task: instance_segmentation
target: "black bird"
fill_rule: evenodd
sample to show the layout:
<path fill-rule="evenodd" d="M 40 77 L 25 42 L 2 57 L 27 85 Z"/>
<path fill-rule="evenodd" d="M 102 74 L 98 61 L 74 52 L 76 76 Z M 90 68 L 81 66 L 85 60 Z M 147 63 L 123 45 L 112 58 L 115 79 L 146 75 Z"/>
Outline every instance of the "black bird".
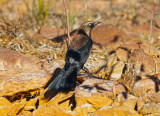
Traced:
<path fill-rule="evenodd" d="M 95 22 L 89 21 L 84 23 L 83 23 L 77 31 L 77 34 L 75 34 L 69 46 L 66 54 L 65 63 L 64 67 L 58 75 L 51 83 L 48 87 L 48 90 L 74 90 L 76 86 L 76 79 L 77 75 L 83 67 L 89 56 L 92 46 L 91 31 L 94 27 L 96 25 L 102 22 Z"/>

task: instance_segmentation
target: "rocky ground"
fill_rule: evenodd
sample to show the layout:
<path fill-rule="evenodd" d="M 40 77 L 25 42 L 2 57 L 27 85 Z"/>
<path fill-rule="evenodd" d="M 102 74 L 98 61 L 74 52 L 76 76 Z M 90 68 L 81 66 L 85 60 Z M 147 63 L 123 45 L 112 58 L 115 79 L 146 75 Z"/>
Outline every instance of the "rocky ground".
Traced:
<path fill-rule="evenodd" d="M 92 31 L 92 39 L 94 43 L 91 54 L 85 65 L 93 76 L 91 77 L 85 74 L 77 77 L 77 86 L 75 91 L 67 91 L 63 93 L 59 93 L 56 91 L 48 91 L 47 87 L 60 71 L 64 64 L 64 60 L 67 47 L 66 41 L 67 39 L 65 18 L 63 4 L 62 0 L 46 0 L 43 5 L 37 4 L 44 0 L 35 1 L 33 0 L 0 0 L 0 13 L 2 14 L 0 18 L 0 102 L 0 116 L 12 116 L 16 115 L 25 116 L 42 116 L 51 115 L 63 116 L 67 115 L 84 116 L 88 115 L 91 116 L 160 116 L 160 30 L 160 15 L 154 15 L 151 37 L 149 39 L 151 13 L 145 9 L 152 9 L 153 7 L 152 0 L 144 1 L 143 5 L 140 0 L 131 1 L 125 0 L 115 0 L 111 1 L 97 0 L 71 0 L 68 2 L 70 23 L 70 30 L 74 30 L 83 22 L 87 20 L 100 21 L 104 23 L 95 27 Z M 154 13 L 158 13 L 159 9 L 158 5 Z M 160 4 L 156 0 L 156 5 Z"/>

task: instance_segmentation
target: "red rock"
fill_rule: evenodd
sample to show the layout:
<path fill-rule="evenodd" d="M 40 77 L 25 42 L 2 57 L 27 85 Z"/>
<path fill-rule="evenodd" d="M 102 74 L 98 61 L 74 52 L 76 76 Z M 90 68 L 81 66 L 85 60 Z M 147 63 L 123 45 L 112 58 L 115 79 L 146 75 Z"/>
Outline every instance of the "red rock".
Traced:
<path fill-rule="evenodd" d="M 20 53 L 10 50 L 2 48 L 0 50 L 0 74 L 1 72 L 0 81 L 0 86 L 1 84 L 0 91 L 0 95 L 3 96 L 11 96 L 17 93 L 22 92 L 38 89 L 45 86 L 50 77 L 49 73 L 43 69 L 42 70 L 41 65 L 39 60 L 37 57 L 24 55 Z"/>
<path fill-rule="evenodd" d="M 118 47 L 116 51 L 117 56 L 120 60 L 121 61 L 127 62 L 129 57 L 129 52 L 131 51 L 129 51 L 124 48 Z"/>
<path fill-rule="evenodd" d="M 67 93 L 57 93 L 59 94 L 54 97 L 49 101 L 45 103 L 44 104 L 43 102 L 39 104 L 42 106 L 50 106 L 55 105 L 61 109 L 65 111 L 67 111 L 71 110 L 72 105 L 73 106 L 71 98 L 73 94 L 72 90 L 71 92 Z"/>
<path fill-rule="evenodd" d="M 156 103 L 160 103 L 160 90 L 159 92 L 151 94 L 145 94 L 142 98 L 142 99 L 145 103 L 152 102 Z"/>
<path fill-rule="evenodd" d="M 38 103 L 38 99 L 36 98 L 32 99 L 30 99 L 26 104 L 24 108 L 25 111 L 28 111 L 35 110 L 37 106 L 35 105 Z"/>
<path fill-rule="evenodd" d="M 55 28 L 48 26 L 42 26 L 40 30 L 38 31 L 40 32 L 35 33 L 33 36 L 33 38 L 43 38 L 52 39 L 56 38 L 57 43 L 58 42 L 62 42 L 66 39 L 66 35 L 63 34 L 65 34 L 65 33 L 64 29 L 60 28 Z M 60 36 L 63 35 L 65 36 L 64 37 L 62 36 L 63 37 Z M 55 37 L 60 37 L 58 39 Z"/>
<path fill-rule="evenodd" d="M 160 113 L 154 113 L 145 115 L 146 116 L 159 116 L 160 114 Z"/>
<path fill-rule="evenodd" d="M 53 73 L 57 68 L 61 68 L 62 69 L 65 63 L 65 61 L 63 60 L 56 59 L 52 61 L 48 63 L 49 62 L 44 62 L 44 68 L 51 73 Z"/>
<path fill-rule="evenodd" d="M 108 95 L 109 97 L 113 98 L 117 95 L 115 94 L 118 94 L 122 92 L 126 92 L 126 89 L 124 85 L 114 81 L 105 80 L 101 79 L 95 79 L 91 78 L 93 79 L 88 79 L 81 84 L 81 85 L 77 87 L 75 91 L 75 95 L 78 97 L 90 97 L 98 92 L 100 92 Z"/>
<path fill-rule="evenodd" d="M 39 107 L 38 109 L 33 112 L 33 116 L 55 116 L 53 115 L 58 116 L 72 116 L 78 114 L 78 113 L 70 111 L 70 112 L 65 111 L 54 105 L 50 106 L 44 107 Z"/>
<path fill-rule="evenodd" d="M 139 98 L 134 96 L 130 94 L 125 93 L 127 94 L 123 93 L 119 93 L 121 94 L 118 94 L 114 100 L 114 103 L 113 101 L 112 106 L 127 106 L 133 109 L 134 109 L 138 99 Z"/>
<path fill-rule="evenodd" d="M 96 93 L 94 94 L 90 97 L 82 96 L 78 97 L 80 96 L 76 96 L 75 101 L 76 99 L 76 106 L 81 106 L 81 107 L 86 104 L 92 104 L 90 105 L 94 106 L 94 110 L 92 107 L 92 112 L 96 110 L 95 109 L 108 105 L 112 105 L 110 104 L 114 101 L 107 96 L 107 95 L 100 93 Z"/>
<path fill-rule="evenodd" d="M 144 115 L 147 114 L 156 113 L 160 113 L 160 105 L 153 102 L 145 104 L 144 104 L 141 109 L 140 112 L 140 113 Z"/>
<path fill-rule="evenodd" d="M 151 75 L 154 74 L 155 74 L 155 60 L 152 58 L 153 57 L 145 53 L 143 49 L 136 49 L 130 54 L 129 58 L 128 63 L 129 70 L 135 70 L 135 74 L 140 75 L 141 72 L 147 74 Z"/>
<path fill-rule="evenodd" d="M 98 116 L 142 116 L 136 112 L 136 111 L 129 107 L 125 106 L 116 106 L 118 107 L 113 107 L 108 109 L 107 107 L 107 109 L 99 110 L 98 110 L 91 115 Z"/>
<path fill-rule="evenodd" d="M 0 116 L 7 116 L 7 115 L 10 111 L 11 110 L 10 107 L 12 106 L 11 102 L 9 102 L 6 98 L 2 97 L 0 97 Z"/>
<path fill-rule="evenodd" d="M 19 116 L 32 116 L 32 112 L 30 111 L 24 111 L 24 110 L 17 115 Z"/>
<path fill-rule="evenodd" d="M 87 115 L 88 115 L 88 113 L 96 111 L 96 110 L 95 106 L 88 103 L 87 103 L 85 104 L 84 104 L 80 106 L 75 106 L 77 107 L 73 110 L 75 111 L 79 113 L 79 114 L 84 116 Z"/>
<path fill-rule="evenodd" d="M 106 46 L 114 48 L 118 47 L 120 45 L 130 41 L 130 40 L 127 39 L 127 35 L 121 30 L 117 29 L 115 26 L 111 25 L 101 24 L 103 25 L 98 25 L 93 29 L 91 33 L 92 39 L 95 44 L 100 45 Z"/>
<path fill-rule="evenodd" d="M 123 71 L 125 65 L 124 62 L 120 61 L 116 63 L 112 68 L 111 75 L 110 76 L 110 80 L 117 80 L 121 78 Z"/>
<path fill-rule="evenodd" d="M 155 92 L 159 91 L 160 86 L 159 83 L 159 79 L 155 77 L 148 77 L 151 79 L 143 79 L 135 83 L 134 88 L 133 86 L 132 94 L 139 97 L 140 96 L 147 94 L 157 93 Z"/>
<path fill-rule="evenodd" d="M 99 89 L 108 89 L 108 91 L 113 91 L 109 89 L 113 88 L 108 86 L 114 86 L 111 84 L 113 84 L 112 82 L 108 82 L 108 84 L 106 88 L 101 88 L 105 86 L 101 85 L 97 85 L 99 84 L 103 84 L 103 81 L 105 80 L 95 79 L 89 79 L 85 81 L 80 85 L 81 86 L 76 87 L 75 94 L 76 106 L 82 107 L 85 104 L 91 104 L 89 105 L 94 106 L 94 110 L 93 108 L 89 110 L 95 111 L 95 109 L 108 105 L 110 105 L 113 101 L 113 100 L 109 98 L 109 97 L 106 93 L 102 92 L 99 92 Z M 77 108 L 74 110 L 78 111 L 82 108 Z"/>
<path fill-rule="evenodd" d="M 143 49 L 135 49 L 131 54 L 130 52 L 129 58 L 127 63 L 125 72 L 125 76 L 124 76 L 118 81 L 124 84 L 129 90 L 130 91 L 131 91 L 134 85 L 137 80 L 144 79 L 146 78 L 146 75 L 152 75 L 159 72 L 159 70 L 157 71 L 155 70 L 156 65 L 154 64 L 156 64 L 155 60 L 151 56 L 146 53 L 145 53 Z"/>
<path fill-rule="evenodd" d="M 17 115 L 22 111 L 25 106 L 27 102 L 26 99 L 22 99 L 21 101 L 16 101 L 15 104 L 14 102 L 10 108 L 10 113 L 9 111 L 8 115 L 13 116 Z"/>
<path fill-rule="evenodd" d="M 55 28 L 47 26 L 42 26 L 39 32 L 40 34 L 41 35 L 46 38 L 50 39 L 54 39 L 53 38 L 61 35 L 64 34 L 64 29 L 59 28 Z"/>
<path fill-rule="evenodd" d="M 115 52 L 119 54 L 116 55 L 119 55 L 120 58 L 121 53 L 120 55 L 121 51 L 122 53 L 124 52 L 122 51 L 126 52 L 128 53 L 124 53 L 126 55 L 127 55 L 131 52 L 132 52 L 136 49 L 143 49 L 145 53 L 150 54 L 148 55 L 153 55 L 158 56 L 159 55 L 159 51 L 155 48 L 152 46 L 146 45 L 148 44 L 140 43 L 129 43 L 131 44 L 127 44 L 121 45 L 120 48 L 119 46 L 117 50 L 119 51 Z M 125 55 L 124 57 L 126 57 Z"/>

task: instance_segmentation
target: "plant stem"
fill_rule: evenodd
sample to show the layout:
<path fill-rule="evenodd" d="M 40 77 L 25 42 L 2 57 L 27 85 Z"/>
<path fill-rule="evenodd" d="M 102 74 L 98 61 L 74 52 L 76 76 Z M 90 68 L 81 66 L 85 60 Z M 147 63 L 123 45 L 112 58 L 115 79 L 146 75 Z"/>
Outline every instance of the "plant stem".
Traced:
<path fill-rule="evenodd" d="M 68 46 L 70 43 L 70 36 L 69 25 L 68 14 L 68 10 L 67 5 L 65 0 L 63 0 L 64 5 L 65 9 L 66 16 L 67 28 L 68 40 Z"/>

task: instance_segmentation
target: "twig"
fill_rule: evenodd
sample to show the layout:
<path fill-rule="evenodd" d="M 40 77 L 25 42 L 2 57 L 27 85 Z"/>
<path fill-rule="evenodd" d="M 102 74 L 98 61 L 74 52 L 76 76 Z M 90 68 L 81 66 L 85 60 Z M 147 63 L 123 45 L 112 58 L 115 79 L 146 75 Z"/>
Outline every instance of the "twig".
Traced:
<path fill-rule="evenodd" d="M 157 65 L 157 61 L 155 59 L 155 74 L 157 74 L 158 70 L 157 72 L 158 66 Z"/>
<path fill-rule="evenodd" d="M 149 12 L 152 13 L 152 11 L 148 9 L 144 6 L 143 0 L 142 0 L 142 4 L 141 2 L 143 8 Z"/>
<path fill-rule="evenodd" d="M 70 36 L 69 25 L 68 14 L 68 10 L 67 5 L 65 0 L 63 0 L 64 5 L 65 9 L 66 16 L 67 28 L 68 40 L 68 46 L 70 43 Z"/>
<path fill-rule="evenodd" d="M 152 42 L 150 42 L 152 39 L 152 31 L 153 23 L 154 15 L 156 15 L 155 12 L 157 6 L 155 2 L 155 0 L 153 0 L 153 4 L 154 6 L 150 11 L 148 8 L 144 7 L 143 0 L 142 1 L 142 7 L 150 13 L 151 13 L 150 25 L 150 29 L 148 37 L 149 41 L 149 54 L 150 52 L 150 43 Z"/>

